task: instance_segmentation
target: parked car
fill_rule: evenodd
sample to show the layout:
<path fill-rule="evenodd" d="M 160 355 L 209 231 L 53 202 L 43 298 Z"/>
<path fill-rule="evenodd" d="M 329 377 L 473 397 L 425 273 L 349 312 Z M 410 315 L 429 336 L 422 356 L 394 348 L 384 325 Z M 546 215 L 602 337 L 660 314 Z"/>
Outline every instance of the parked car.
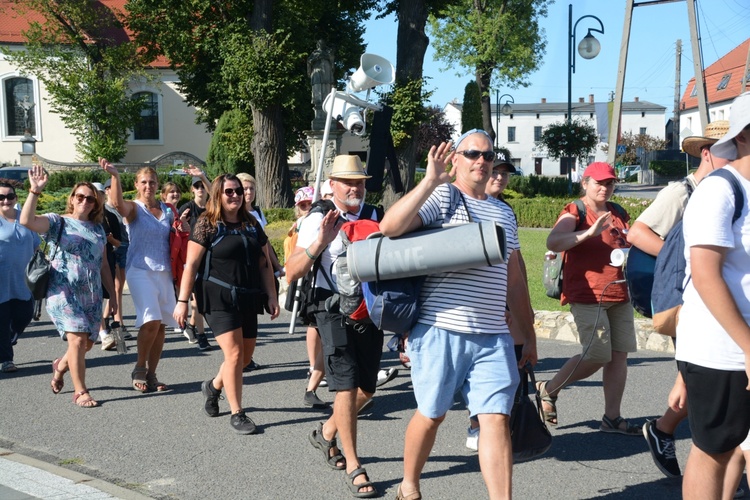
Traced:
<path fill-rule="evenodd" d="M 618 174 L 619 179 L 623 180 L 633 175 L 637 175 L 641 170 L 641 165 L 629 165 L 621 167 Z"/>
<path fill-rule="evenodd" d="M 28 177 L 28 168 L 24 167 L 10 166 L 6 167 L 0 168 L 0 178 L 8 179 L 13 181 L 24 182 Z"/>

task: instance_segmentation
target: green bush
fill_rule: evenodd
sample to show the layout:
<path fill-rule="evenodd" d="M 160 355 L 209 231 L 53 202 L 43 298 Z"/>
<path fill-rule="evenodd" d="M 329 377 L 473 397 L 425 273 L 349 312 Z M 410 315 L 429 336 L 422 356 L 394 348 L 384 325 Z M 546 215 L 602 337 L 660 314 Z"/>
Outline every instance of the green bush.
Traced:
<path fill-rule="evenodd" d="M 526 198 L 519 198 L 515 199 L 506 197 L 506 200 L 514 210 L 518 218 L 519 227 L 538 228 L 549 228 L 553 227 L 560 213 L 566 204 L 577 198 L 552 198 L 548 197 Z M 652 200 L 644 200 L 633 198 L 614 196 L 611 201 L 615 202 L 623 206 L 630 216 L 632 223 L 650 204 Z"/>
<path fill-rule="evenodd" d="M 649 167 L 655 174 L 667 177 L 683 177 L 686 170 L 686 165 L 684 161 L 674 160 L 656 160 L 649 163 Z"/>
<path fill-rule="evenodd" d="M 551 177 L 532 175 L 527 176 L 511 176 L 508 186 L 508 188 L 521 194 L 527 198 L 532 198 L 538 196 L 560 198 L 568 197 L 568 180 L 564 177 Z"/>
<path fill-rule="evenodd" d="M 289 226 L 295 220 L 293 208 L 269 208 L 262 211 L 269 225 L 276 222 L 281 221 L 289 221 Z"/>

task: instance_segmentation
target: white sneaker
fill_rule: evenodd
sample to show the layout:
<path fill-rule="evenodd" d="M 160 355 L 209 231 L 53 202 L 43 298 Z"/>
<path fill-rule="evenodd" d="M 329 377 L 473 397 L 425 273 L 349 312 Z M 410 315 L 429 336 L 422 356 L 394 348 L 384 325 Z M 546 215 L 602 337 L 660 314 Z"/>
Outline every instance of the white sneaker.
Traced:
<path fill-rule="evenodd" d="M 387 369 L 389 370 L 383 370 L 381 369 L 378 373 L 377 381 L 376 382 L 376 387 L 379 387 L 389 382 L 398 375 L 398 369 L 392 368 Z"/>
<path fill-rule="evenodd" d="M 116 347 L 116 341 L 115 337 L 111 334 L 106 334 L 102 339 L 102 345 L 101 349 L 105 351 L 110 351 L 115 349 Z"/>
<path fill-rule="evenodd" d="M 478 441 L 480 429 L 479 427 L 472 429 L 470 426 L 467 431 L 467 435 L 465 447 L 474 451 L 478 451 Z"/>
<path fill-rule="evenodd" d="M 196 333 L 195 326 L 192 326 L 188 324 L 186 324 L 184 329 L 182 333 L 187 339 L 190 344 L 195 344 L 199 341 L 196 338 Z"/>

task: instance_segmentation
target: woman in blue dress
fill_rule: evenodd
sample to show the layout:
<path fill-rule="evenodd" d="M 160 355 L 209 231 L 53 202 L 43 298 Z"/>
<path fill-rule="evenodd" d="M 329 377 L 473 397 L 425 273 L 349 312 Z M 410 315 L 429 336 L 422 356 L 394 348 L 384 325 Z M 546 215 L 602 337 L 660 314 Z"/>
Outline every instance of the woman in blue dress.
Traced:
<path fill-rule="evenodd" d="M 46 300 L 46 309 L 62 338 L 67 341 L 67 352 L 53 362 L 52 391 L 56 394 L 62 390 L 64 372 L 70 371 L 74 387 L 73 401 L 78 406 L 88 408 L 99 406 L 98 402 L 90 395 L 85 382 L 85 353 L 91 349 L 98 334 L 102 311 L 102 283 L 113 297 L 114 286 L 107 262 L 104 256 L 106 237 L 101 225 L 103 209 L 93 185 L 87 182 L 80 182 L 75 185 L 68 198 L 65 215 L 53 214 L 35 215 L 38 198 L 48 181 L 48 176 L 42 167 L 35 165 L 29 172 L 30 190 L 20 216 L 21 223 L 31 230 L 44 235 L 51 244 L 52 268 Z M 110 301 L 112 315 L 116 307 L 116 301 Z"/>
<path fill-rule="evenodd" d="M 4 373 L 16 372 L 17 368 L 13 361 L 14 357 L 13 346 L 14 338 L 25 330 L 32 318 L 34 305 L 32 296 L 24 281 L 24 270 L 40 241 L 36 234 L 20 224 L 19 220 L 20 212 L 16 207 L 17 196 L 14 185 L 0 180 L 0 276 L 4 277 L 0 282 L 0 371 Z"/>

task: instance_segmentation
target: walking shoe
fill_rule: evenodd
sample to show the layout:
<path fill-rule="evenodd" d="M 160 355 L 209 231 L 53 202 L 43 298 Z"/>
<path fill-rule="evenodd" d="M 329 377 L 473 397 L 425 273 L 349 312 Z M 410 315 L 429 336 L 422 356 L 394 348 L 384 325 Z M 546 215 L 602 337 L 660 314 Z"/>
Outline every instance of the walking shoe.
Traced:
<path fill-rule="evenodd" d="M 256 433 L 257 429 L 253 421 L 248 417 L 246 415 L 244 411 L 240 411 L 231 416 L 230 423 L 235 432 L 242 435 L 247 435 Z"/>
<path fill-rule="evenodd" d="M 243 372 L 247 373 L 261 368 L 261 365 L 257 364 L 251 357 L 251 361 L 243 368 Z"/>
<path fill-rule="evenodd" d="M 745 491 L 742 487 L 738 487 L 736 491 L 733 496 L 734 499 L 743 498 L 745 495 Z"/>
<path fill-rule="evenodd" d="M 101 349 L 105 351 L 111 351 L 115 349 L 117 343 L 115 337 L 110 333 L 108 333 L 102 337 L 102 345 Z"/>
<path fill-rule="evenodd" d="M 327 387 L 328 383 L 325 374 L 319 383 L 317 387 Z M 310 378 L 312 373 L 312 369 L 309 368 L 307 374 L 307 380 L 308 382 Z"/>
<path fill-rule="evenodd" d="M 469 427 L 467 431 L 467 436 L 465 446 L 469 449 L 474 451 L 478 451 L 478 441 L 480 429 L 479 427 L 473 428 Z"/>
<path fill-rule="evenodd" d="M 212 347 L 209 343 L 207 337 L 205 333 L 198 333 L 194 336 L 197 340 L 199 350 L 203 351 L 207 351 L 212 349 Z"/>
<path fill-rule="evenodd" d="M 213 381 L 211 378 L 210 380 L 204 381 L 201 386 L 201 392 L 206 399 L 204 405 L 204 412 L 210 417 L 217 417 L 219 414 L 219 399 L 222 399 L 221 395 L 221 391 L 216 389 L 213 385 Z"/>
<path fill-rule="evenodd" d="M 394 368 L 390 368 L 387 370 L 379 370 L 377 379 L 376 386 L 377 388 L 389 382 L 395 378 L 398 374 L 398 369 Z"/>
<path fill-rule="evenodd" d="M 11 345 L 14 346 L 17 344 L 18 334 L 17 332 L 14 332 L 11 338 Z"/>
<path fill-rule="evenodd" d="M 320 409 L 324 408 L 328 405 L 318 397 L 315 391 L 306 391 L 304 397 L 303 402 L 304 406 Z"/>
<path fill-rule="evenodd" d="M 198 342 L 196 338 L 196 329 L 195 325 L 186 324 L 184 330 L 183 329 L 183 334 L 187 339 L 190 344 L 194 344 Z"/>
<path fill-rule="evenodd" d="M 648 444 L 654 462 L 660 471 L 668 477 L 672 478 L 681 477 L 681 472 L 676 456 L 674 436 L 663 432 L 657 429 L 656 424 L 656 419 L 645 421 L 642 430 L 645 438 Z"/>
<path fill-rule="evenodd" d="M 14 361 L 7 361 L 2 363 L 0 370 L 3 373 L 12 373 L 17 371 L 18 370 L 17 366 L 12 362 Z"/>
<path fill-rule="evenodd" d="M 123 339 L 124 340 L 131 340 L 134 338 L 133 336 L 127 329 L 123 324 L 121 327 L 121 328 Z"/>
<path fill-rule="evenodd" d="M 361 406 L 357 413 L 358 416 L 362 416 L 370 413 L 370 411 L 374 405 L 374 401 L 373 398 L 370 398 Z"/>

